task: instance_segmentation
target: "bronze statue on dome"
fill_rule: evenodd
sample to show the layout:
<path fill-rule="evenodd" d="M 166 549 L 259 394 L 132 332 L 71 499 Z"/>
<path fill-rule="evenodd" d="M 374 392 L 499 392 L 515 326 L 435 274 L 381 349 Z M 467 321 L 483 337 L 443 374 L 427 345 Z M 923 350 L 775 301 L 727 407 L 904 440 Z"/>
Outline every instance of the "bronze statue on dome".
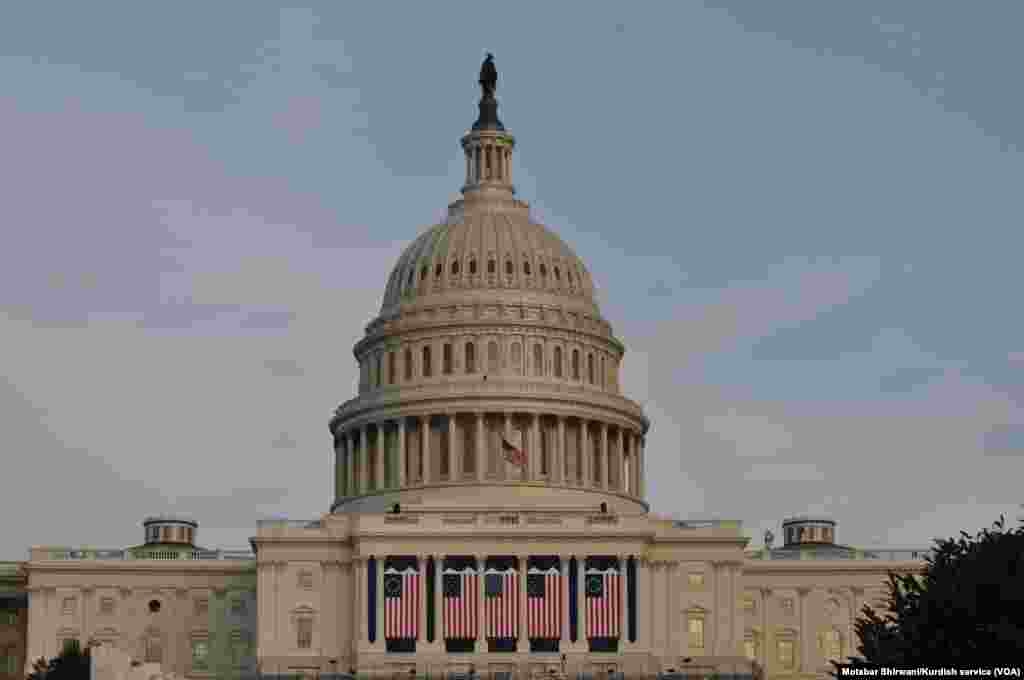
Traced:
<path fill-rule="evenodd" d="M 483 99 L 493 99 L 497 84 L 498 75 L 494 62 L 494 55 L 488 52 L 486 58 L 481 67 L 479 80 L 483 93 Z"/>

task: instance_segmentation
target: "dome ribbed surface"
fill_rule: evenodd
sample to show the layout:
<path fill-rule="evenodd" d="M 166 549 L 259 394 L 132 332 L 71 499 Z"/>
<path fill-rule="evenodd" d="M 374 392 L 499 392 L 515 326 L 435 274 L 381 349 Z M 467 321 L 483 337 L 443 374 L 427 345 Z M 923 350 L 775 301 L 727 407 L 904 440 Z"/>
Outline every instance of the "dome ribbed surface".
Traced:
<path fill-rule="evenodd" d="M 591 278 L 579 257 L 554 232 L 531 220 L 525 207 L 519 210 L 469 212 L 447 222 L 433 226 L 413 241 L 400 257 L 390 276 L 382 305 L 382 313 L 401 303 L 413 303 L 432 296 L 457 291 L 490 290 L 521 291 L 562 297 L 567 302 L 583 303 L 595 306 Z M 489 269 L 493 260 L 493 272 Z"/>

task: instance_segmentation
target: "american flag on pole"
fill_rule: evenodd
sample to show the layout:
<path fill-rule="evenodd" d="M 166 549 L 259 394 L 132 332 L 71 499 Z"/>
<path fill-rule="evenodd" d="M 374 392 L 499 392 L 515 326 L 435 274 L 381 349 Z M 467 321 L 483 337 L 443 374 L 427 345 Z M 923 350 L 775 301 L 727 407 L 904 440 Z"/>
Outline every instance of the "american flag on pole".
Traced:
<path fill-rule="evenodd" d="M 485 593 L 484 602 L 485 632 L 487 638 L 513 638 L 518 636 L 518 571 L 511 569 L 501 572 L 490 568 L 485 575 Z"/>
<path fill-rule="evenodd" d="M 604 571 L 588 570 L 585 581 L 586 593 L 586 638 L 620 638 L 619 622 L 621 607 L 621 577 L 618 571 L 613 568 Z"/>
<path fill-rule="evenodd" d="M 529 638 L 538 639 L 559 639 L 561 631 L 562 601 L 561 581 L 559 571 L 554 568 L 544 571 L 531 567 L 527 576 L 527 633 Z"/>
<path fill-rule="evenodd" d="M 478 576 L 475 570 L 469 569 L 459 572 L 448 568 L 443 575 L 443 638 L 448 639 L 476 639 L 478 632 L 477 602 L 478 596 Z"/>
<path fill-rule="evenodd" d="M 525 467 L 527 463 L 527 455 L 522 447 L 518 447 L 509 442 L 505 436 L 502 436 L 502 448 L 505 459 L 509 462 L 518 466 Z"/>
<path fill-rule="evenodd" d="M 414 639 L 418 637 L 418 614 L 420 606 L 420 588 L 418 572 L 410 568 L 401 572 L 389 567 L 384 574 L 384 613 L 385 639 Z"/>

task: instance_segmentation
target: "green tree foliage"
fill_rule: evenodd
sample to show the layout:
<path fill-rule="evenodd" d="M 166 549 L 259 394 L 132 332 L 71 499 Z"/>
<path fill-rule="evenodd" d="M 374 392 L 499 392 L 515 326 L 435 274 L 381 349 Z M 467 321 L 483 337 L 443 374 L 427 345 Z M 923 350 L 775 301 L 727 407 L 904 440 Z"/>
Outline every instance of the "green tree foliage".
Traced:
<path fill-rule="evenodd" d="M 88 650 L 82 650 L 77 640 L 68 640 L 58 656 L 48 661 L 41 657 L 33 663 L 33 673 L 28 675 L 28 680 L 89 680 L 90 670 L 90 656 Z"/>
<path fill-rule="evenodd" d="M 989 666 L 1019 658 L 1024 646 L 1024 526 L 1006 532 L 1004 516 L 1000 516 L 991 529 L 984 529 L 974 537 L 962 531 L 960 539 L 937 540 L 934 554 L 927 558 L 923 575 L 889 573 L 887 611 L 882 615 L 866 604 L 854 626 L 860 638 L 859 657 L 850 657 L 849 665 L 860 668 L 876 666 Z M 838 677 L 838 664 L 834 663 L 833 677 Z"/>

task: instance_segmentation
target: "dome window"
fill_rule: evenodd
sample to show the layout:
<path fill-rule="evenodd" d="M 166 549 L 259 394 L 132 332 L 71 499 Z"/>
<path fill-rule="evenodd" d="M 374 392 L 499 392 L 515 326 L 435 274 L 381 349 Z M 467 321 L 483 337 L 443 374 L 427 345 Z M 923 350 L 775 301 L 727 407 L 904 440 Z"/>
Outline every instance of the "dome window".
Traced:
<path fill-rule="evenodd" d="M 469 266 L 469 272 L 471 275 L 475 275 L 477 271 L 477 267 L 476 260 L 474 259 L 470 261 Z"/>
<path fill-rule="evenodd" d="M 428 270 L 428 266 L 424 265 L 421 270 L 421 280 L 425 280 L 427 276 Z"/>
<path fill-rule="evenodd" d="M 531 274 L 531 270 L 529 262 L 524 261 L 523 267 L 525 275 L 530 276 Z"/>
<path fill-rule="evenodd" d="M 514 267 L 511 261 L 509 260 L 510 261 L 506 261 L 506 274 L 510 276 L 514 273 Z"/>
<path fill-rule="evenodd" d="M 554 276 L 556 280 L 556 281 L 560 281 L 560 271 L 559 267 L 555 266 L 554 269 Z"/>
<path fill-rule="evenodd" d="M 563 378 L 562 357 L 562 351 L 561 347 L 556 346 L 554 349 L 554 374 L 556 378 Z"/>
<path fill-rule="evenodd" d="M 491 259 L 488 264 L 488 273 L 491 274 L 495 274 L 496 268 L 496 264 L 495 260 Z"/>
<path fill-rule="evenodd" d="M 539 267 L 540 276 L 542 277 L 546 277 L 547 273 L 546 267 L 544 263 L 541 263 Z"/>
<path fill-rule="evenodd" d="M 580 380 L 580 361 L 579 350 L 575 349 L 574 348 L 572 356 L 572 376 L 574 380 Z"/>
<path fill-rule="evenodd" d="M 405 381 L 411 381 L 413 376 L 413 358 L 412 353 L 410 349 L 405 349 Z"/>
<path fill-rule="evenodd" d="M 465 359 L 466 373 L 471 374 L 475 372 L 475 346 L 471 340 L 465 347 Z"/>
<path fill-rule="evenodd" d="M 440 278 L 442 274 L 443 270 L 443 265 L 440 263 L 438 263 L 435 268 L 435 276 L 436 278 Z"/>
<path fill-rule="evenodd" d="M 451 269 L 451 274 L 454 275 L 458 275 L 459 271 L 459 263 L 457 260 L 452 262 Z"/>
<path fill-rule="evenodd" d="M 161 608 L 161 603 L 157 600 L 151 600 L 148 604 L 148 608 L 149 612 L 154 614 L 159 612 Z"/>

